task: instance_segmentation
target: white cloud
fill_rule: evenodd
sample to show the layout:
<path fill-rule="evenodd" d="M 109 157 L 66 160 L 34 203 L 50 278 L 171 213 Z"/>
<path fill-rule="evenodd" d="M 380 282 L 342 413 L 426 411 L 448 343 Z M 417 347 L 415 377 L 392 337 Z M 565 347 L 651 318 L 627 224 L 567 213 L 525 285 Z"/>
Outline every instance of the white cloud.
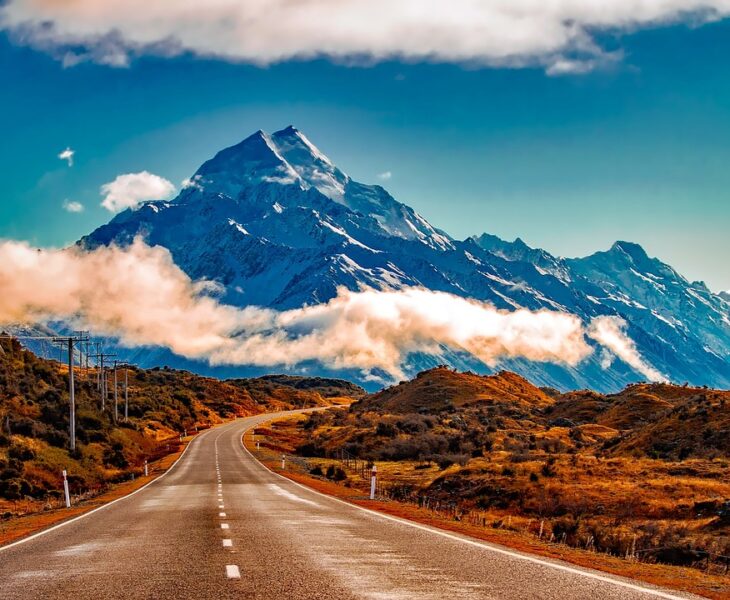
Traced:
<path fill-rule="evenodd" d="M 586 328 L 577 316 L 557 311 L 499 310 L 489 304 L 420 288 L 391 291 L 366 290 L 354 292 L 339 288 L 337 296 L 326 303 L 283 311 L 250 306 L 242 309 L 222 304 L 212 298 L 210 282 L 193 282 L 173 261 L 168 250 L 149 246 L 137 239 L 129 248 L 101 247 L 87 253 L 75 246 L 64 250 L 36 249 L 25 243 L 7 241 L 0 244 L 0 323 L 27 322 L 61 318 L 101 335 L 118 336 L 122 344 L 165 346 L 180 355 L 219 364 L 291 365 L 313 360 L 334 368 L 355 368 L 369 374 L 379 368 L 396 379 L 404 376 L 400 368 L 409 354 L 417 352 L 439 353 L 443 346 L 466 350 L 490 365 L 503 356 L 576 365 L 594 351 L 585 339 Z M 639 369 L 646 367 L 621 329 L 621 323 L 606 317 L 595 320 L 589 334 Z"/>
<path fill-rule="evenodd" d="M 203 186 L 200 182 L 202 178 L 198 173 L 191 178 L 187 178 L 182 181 L 181 184 L 182 189 L 195 188 L 199 190 L 203 190 Z"/>
<path fill-rule="evenodd" d="M 619 358 L 652 381 L 663 381 L 667 378 L 645 361 L 639 353 L 634 342 L 625 334 L 626 322 L 619 317 L 605 316 L 593 319 L 587 333 L 591 337 L 613 353 Z M 611 363 L 610 356 L 603 354 L 602 363 L 603 368 L 608 368 Z"/>
<path fill-rule="evenodd" d="M 59 159 L 67 161 L 69 167 L 73 166 L 73 159 L 75 151 L 68 147 L 57 155 Z"/>
<path fill-rule="evenodd" d="M 105 0 L 101 9 L 98 0 L 63 2 L 44 0 L 9 0 L 0 10 L 0 26 L 14 34 L 14 38 L 51 52 L 69 66 L 86 60 L 121 67 L 135 56 L 146 53 L 169 55 L 184 52 L 258 64 L 323 56 L 343 62 L 358 59 L 368 62 L 391 59 L 422 60 L 519 67 L 529 65 L 545 66 L 552 74 L 581 73 L 614 57 L 596 39 L 600 32 L 629 33 L 638 29 L 676 22 L 700 23 L 730 15 L 730 0 L 453 0 L 447 3 L 440 0 L 311 0 L 295 2 L 288 0 L 211 0 L 201 3 L 178 0 L 151 3 L 147 0 Z"/>
<path fill-rule="evenodd" d="M 77 201 L 72 201 L 65 199 L 62 205 L 63 209 L 71 213 L 79 213 L 84 211 L 84 205 Z"/>
<path fill-rule="evenodd" d="M 377 178 L 383 181 L 387 181 L 391 179 L 392 177 L 392 172 L 390 171 L 386 171 L 379 173 L 377 176 Z"/>
<path fill-rule="evenodd" d="M 127 208 L 134 208 L 144 201 L 165 199 L 173 195 L 176 189 L 173 183 L 164 178 L 145 171 L 120 175 L 112 181 L 101 186 L 100 191 L 104 198 L 101 205 L 111 212 L 118 212 Z"/>

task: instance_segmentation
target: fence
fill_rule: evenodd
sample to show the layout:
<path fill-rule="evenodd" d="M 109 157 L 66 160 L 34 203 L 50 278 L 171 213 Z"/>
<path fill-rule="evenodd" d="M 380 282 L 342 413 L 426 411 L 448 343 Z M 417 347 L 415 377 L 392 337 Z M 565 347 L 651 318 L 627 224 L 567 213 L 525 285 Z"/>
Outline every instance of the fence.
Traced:
<path fill-rule="evenodd" d="M 376 498 L 410 504 L 443 519 L 463 522 L 476 527 L 496 529 L 504 529 L 533 535 L 545 543 L 578 548 L 594 552 L 602 552 L 596 546 L 596 541 L 593 535 L 586 535 L 579 543 L 568 544 L 566 532 L 556 536 L 550 531 L 551 525 L 547 519 L 528 519 L 525 525 L 510 516 L 496 519 L 485 511 L 464 509 L 457 502 L 449 501 L 415 490 L 408 484 L 390 482 L 386 483 L 378 479 L 376 487 Z M 636 550 L 637 534 L 624 537 L 622 544 L 625 549 L 619 554 L 612 552 L 604 553 L 639 562 L 646 562 L 655 556 L 659 551 L 669 549 L 655 547 Z M 351 455 L 342 449 L 336 457 L 343 469 L 360 478 L 365 482 L 369 482 L 372 464 Z M 715 572 L 726 576 L 730 570 L 730 556 L 694 549 L 694 553 L 705 562 L 704 570 L 710 572 L 716 566 Z"/>

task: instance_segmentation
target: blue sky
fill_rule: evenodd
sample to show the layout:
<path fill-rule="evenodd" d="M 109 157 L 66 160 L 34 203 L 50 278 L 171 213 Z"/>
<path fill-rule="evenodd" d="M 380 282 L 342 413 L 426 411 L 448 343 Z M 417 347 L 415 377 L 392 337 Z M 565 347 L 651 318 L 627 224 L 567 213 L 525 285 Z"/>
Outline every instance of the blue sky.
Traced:
<path fill-rule="evenodd" d="M 70 243 L 111 217 L 101 206 L 100 186 L 120 174 L 148 170 L 178 184 L 215 152 L 260 128 L 272 131 L 293 123 L 351 176 L 367 183 L 380 182 L 399 200 L 413 206 L 432 223 L 458 238 L 487 231 L 511 240 L 516 237 L 560 255 L 576 256 L 607 248 L 616 239 L 634 240 L 693 280 L 705 280 L 712 290 L 730 289 L 730 61 L 730 21 L 721 21 L 696 27 L 677 25 L 652 28 L 599 40 L 602 46 L 623 55 L 587 73 L 551 77 L 540 63 L 521 68 L 458 62 L 392 59 L 353 67 L 325 59 L 293 60 L 262 66 L 186 54 L 174 56 L 141 55 L 121 69 L 91 61 L 67 67 L 45 48 L 18 42 L 18 36 L 0 32 L 0 69 L 3 79 L 0 108 L 3 196 L 0 202 L 0 236 L 48 246 Z M 72 168 L 56 157 L 68 145 L 76 151 Z M 85 205 L 82 213 L 69 213 L 61 207 L 65 199 Z M 377 178 L 383 171 L 393 174 L 386 182 Z"/>

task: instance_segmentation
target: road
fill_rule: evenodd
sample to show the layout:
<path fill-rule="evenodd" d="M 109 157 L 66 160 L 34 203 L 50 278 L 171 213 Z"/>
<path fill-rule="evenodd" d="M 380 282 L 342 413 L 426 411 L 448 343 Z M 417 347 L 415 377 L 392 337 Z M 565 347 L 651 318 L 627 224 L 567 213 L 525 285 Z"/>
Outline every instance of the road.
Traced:
<path fill-rule="evenodd" d="M 267 470 L 241 446 L 243 431 L 271 417 L 264 415 L 234 421 L 199 435 L 169 473 L 134 494 L 27 541 L 0 549 L 0 599 L 105 599 L 109 598 L 190 599 L 256 598 L 261 599 L 446 599 L 615 599 L 690 598 L 685 595 L 543 559 L 370 512 L 318 494 Z"/>

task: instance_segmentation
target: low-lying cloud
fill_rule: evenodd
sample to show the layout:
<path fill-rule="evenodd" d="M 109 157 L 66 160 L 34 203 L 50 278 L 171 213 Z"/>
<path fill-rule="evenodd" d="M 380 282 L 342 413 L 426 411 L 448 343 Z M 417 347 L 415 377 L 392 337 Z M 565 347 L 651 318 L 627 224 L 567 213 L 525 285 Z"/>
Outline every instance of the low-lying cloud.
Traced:
<path fill-rule="evenodd" d="M 113 66 L 126 66 L 132 57 L 144 54 L 173 55 L 184 52 L 258 64 L 267 64 L 293 59 L 327 57 L 335 60 L 369 62 L 396 59 L 450 62 L 509 67 L 543 66 L 552 74 L 582 73 L 618 58 L 620 53 L 603 48 L 597 38 L 602 33 L 618 34 L 664 24 L 684 22 L 695 24 L 726 17 L 730 12 L 730 0 L 454 0 L 447 2 L 439 0 L 304 0 L 296 2 L 285 0 L 213 0 L 197 3 L 180 0 L 153 2 L 145 0 L 76 0 L 71 3 L 47 0 L 8 0 L 0 9 L 0 26 L 11 33 L 16 40 L 48 51 L 69 66 L 88 60 Z"/>
<path fill-rule="evenodd" d="M 101 186 L 100 191 L 104 197 L 101 205 L 108 210 L 115 213 L 128 208 L 134 208 L 144 201 L 159 200 L 169 198 L 175 193 L 176 189 L 173 183 L 164 178 L 146 171 L 119 175 L 112 181 Z"/>
<path fill-rule="evenodd" d="M 641 358 L 633 340 L 625 334 L 627 323 L 619 317 L 610 316 L 592 320 L 587 335 L 609 350 L 616 356 L 652 381 L 662 381 L 667 378 Z M 609 367 L 611 361 L 604 362 L 604 368 Z"/>
<path fill-rule="evenodd" d="M 393 291 L 364 290 L 356 292 L 340 289 L 337 296 L 326 303 L 284 311 L 256 307 L 238 308 L 222 304 L 209 294 L 216 286 L 208 282 L 193 282 L 173 261 L 167 249 L 149 246 L 138 239 L 129 248 L 103 247 L 89 252 L 76 248 L 57 250 L 36 249 L 25 243 L 7 241 L 0 244 L 0 323 L 36 322 L 48 319 L 64 319 L 97 334 L 116 337 L 126 346 L 163 346 L 184 357 L 207 360 L 212 364 L 292 365 L 313 360 L 334 368 L 359 369 L 366 373 L 381 369 L 395 378 L 404 376 L 400 368 L 409 354 L 417 352 L 439 353 L 443 347 L 466 350 L 488 364 L 509 356 L 575 365 L 593 352 L 585 337 L 587 333 L 638 369 L 644 364 L 617 322 L 605 317 L 594 320 L 588 333 L 578 316 L 556 311 L 501 311 L 488 304 L 445 293 L 416 288 Z"/>

